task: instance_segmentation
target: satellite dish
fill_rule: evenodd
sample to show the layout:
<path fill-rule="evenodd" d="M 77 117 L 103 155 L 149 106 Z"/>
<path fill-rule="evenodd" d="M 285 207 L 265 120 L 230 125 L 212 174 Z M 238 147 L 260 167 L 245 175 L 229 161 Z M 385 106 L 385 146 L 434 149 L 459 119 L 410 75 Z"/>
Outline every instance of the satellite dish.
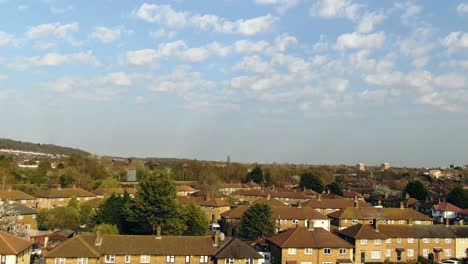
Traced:
<path fill-rule="evenodd" d="M 222 243 L 225 239 L 225 234 L 221 232 L 220 234 L 219 232 L 219 239 Z"/>

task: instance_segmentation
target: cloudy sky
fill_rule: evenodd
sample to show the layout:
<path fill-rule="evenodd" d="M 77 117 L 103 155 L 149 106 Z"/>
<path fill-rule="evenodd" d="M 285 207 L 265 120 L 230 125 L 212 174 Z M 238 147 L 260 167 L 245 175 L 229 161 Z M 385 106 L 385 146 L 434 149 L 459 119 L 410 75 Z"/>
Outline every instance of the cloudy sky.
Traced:
<path fill-rule="evenodd" d="M 217 160 L 225 160 L 229 154 L 233 161 L 264 162 L 286 162 L 320 164 L 378 164 L 386 161 L 396 165 L 431 166 L 468 163 L 468 0 L 435 1 L 290 0 L 118 1 L 74 1 L 58 0 L 26 1 L 0 0 L 0 137 L 78 147 L 97 154 L 132 156 L 178 157 Z"/>

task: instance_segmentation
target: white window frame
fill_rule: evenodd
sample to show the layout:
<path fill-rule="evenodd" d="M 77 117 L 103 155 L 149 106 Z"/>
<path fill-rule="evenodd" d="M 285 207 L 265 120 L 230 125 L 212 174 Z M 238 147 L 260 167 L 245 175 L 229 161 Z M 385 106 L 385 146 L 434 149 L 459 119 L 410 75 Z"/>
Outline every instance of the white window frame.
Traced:
<path fill-rule="evenodd" d="M 334 264 L 334 262 L 324 262 L 321 264 Z"/>
<path fill-rule="evenodd" d="M 234 258 L 226 258 L 225 260 L 225 264 L 234 264 Z"/>
<path fill-rule="evenodd" d="M 340 256 L 341 255 L 345 255 L 347 252 L 346 248 L 340 248 L 339 251 Z"/>
<path fill-rule="evenodd" d="M 324 248 L 323 250 L 323 254 L 326 255 L 331 255 L 332 251 L 332 249 L 330 248 Z"/>
<path fill-rule="evenodd" d="M 166 258 L 166 263 L 175 263 L 175 256 L 173 255 L 167 255 Z"/>
<path fill-rule="evenodd" d="M 288 255 L 296 255 L 296 248 L 288 248 Z"/>
<path fill-rule="evenodd" d="M 245 260 L 245 264 L 253 264 L 253 259 L 249 258 L 246 258 Z"/>
<path fill-rule="evenodd" d="M 389 239 L 386 239 L 386 244 L 391 244 L 392 243 L 392 239 L 391 238 L 387 238 Z"/>
<path fill-rule="evenodd" d="M 185 255 L 185 263 L 190 263 L 191 257 L 187 255 L 186 257 Z"/>
<path fill-rule="evenodd" d="M 375 239 L 374 241 L 374 245 L 382 245 L 382 240 L 380 239 Z"/>
<path fill-rule="evenodd" d="M 376 260 L 381 259 L 382 257 L 381 251 L 375 250 L 376 251 L 371 251 L 371 259 Z"/>
<path fill-rule="evenodd" d="M 150 263 L 151 259 L 150 260 L 150 255 L 141 255 L 140 258 L 140 263 Z"/>
<path fill-rule="evenodd" d="M 399 220 L 399 224 L 406 224 L 406 220 Z"/>
<path fill-rule="evenodd" d="M 444 249 L 444 253 L 445 257 L 451 257 L 452 256 L 451 251 L 451 249 Z"/>
<path fill-rule="evenodd" d="M 407 257 L 414 257 L 414 249 L 411 249 L 411 248 L 407 250 Z"/>
<path fill-rule="evenodd" d="M 129 263 L 131 262 L 131 255 L 125 255 L 124 260 L 124 262 L 128 264 Z"/>
<path fill-rule="evenodd" d="M 407 243 L 414 243 L 414 238 L 408 238 L 407 241 Z"/>
<path fill-rule="evenodd" d="M 366 239 L 361 239 L 360 242 L 361 245 L 367 245 L 368 244 L 368 240 Z"/>
<path fill-rule="evenodd" d="M 115 255 L 105 255 L 105 263 L 115 263 Z"/>
<path fill-rule="evenodd" d="M 87 264 L 88 262 L 88 258 L 77 258 L 77 264 Z"/>
<path fill-rule="evenodd" d="M 391 257 L 392 249 L 386 249 L 386 257 L 389 258 Z"/>
<path fill-rule="evenodd" d="M 451 238 L 445 238 L 445 243 L 447 244 L 451 244 L 452 241 Z"/>
<path fill-rule="evenodd" d="M 440 241 L 439 238 L 435 238 L 435 242 L 437 245 Z"/>
<path fill-rule="evenodd" d="M 208 256 L 200 256 L 200 263 L 208 263 Z"/>
<path fill-rule="evenodd" d="M 311 248 L 305 248 L 304 250 L 304 254 L 307 255 L 312 255 L 313 249 Z"/>
<path fill-rule="evenodd" d="M 428 238 L 423 238 L 423 243 L 427 244 L 430 243 L 430 239 Z"/>
<path fill-rule="evenodd" d="M 64 258 L 55 258 L 55 264 L 65 264 L 66 263 L 66 259 Z"/>
<path fill-rule="evenodd" d="M 423 249 L 422 253 L 423 251 L 422 255 L 425 257 L 427 257 L 429 255 L 430 251 L 429 249 Z"/>
<path fill-rule="evenodd" d="M 397 243 L 400 244 L 402 243 L 402 238 L 397 238 Z"/>

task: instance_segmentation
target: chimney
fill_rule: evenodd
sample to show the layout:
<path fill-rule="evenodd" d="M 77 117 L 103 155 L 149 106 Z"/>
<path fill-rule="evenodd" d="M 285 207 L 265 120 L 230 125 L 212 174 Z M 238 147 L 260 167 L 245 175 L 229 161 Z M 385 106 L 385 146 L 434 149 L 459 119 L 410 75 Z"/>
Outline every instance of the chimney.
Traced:
<path fill-rule="evenodd" d="M 400 201 L 400 209 L 404 209 L 405 208 L 404 203 L 403 201 Z"/>
<path fill-rule="evenodd" d="M 382 206 L 382 201 L 380 200 L 378 200 L 378 206 Z"/>
<path fill-rule="evenodd" d="M 378 221 L 375 217 L 373 220 L 373 224 L 372 224 L 374 229 L 375 229 L 376 232 L 379 232 L 379 228 L 378 230 L 379 225 Z"/>
<path fill-rule="evenodd" d="M 205 201 L 206 201 L 210 200 L 210 196 L 208 192 L 205 196 Z"/>
<path fill-rule="evenodd" d="M 451 224 L 449 224 L 449 219 L 447 216 L 445 219 L 445 224 L 447 227 Z"/>
<path fill-rule="evenodd" d="M 214 244 L 212 245 L 217 246 L 218 246 L 219 240 L 219 236 L 220 232 L 218 231 L 217 230 L 214 234 Z"/>
<path fill-rule="evenodd" d="M 269 193 L 267 196 L 267 200 L 270 200 L 271 199 L 271 195 Z"/>
<path fill-rule="evenodd" d="M 311 219 L 309 220 L 308 221 L 308 230 L 310 231 L 314 231 L 314 221 L 315 220 Z"/>
<path fill-rule="evenodd" d="M 156 230 L 156 239 L 161 239 L 162 238 L 161 235 L 161 226 L 159 225 L 157 225 Z"/>
<path fill-rule="evenodd" d="M 58 191 L 59 190 L 61 190 L 61 185 L 59 183 L 57 186 Z"/>
<path fill-rule="evenodd" d="M 317 199 L 319 201 L 321 201 L 321 194 L 319 192 Z"/>
<path fill-rule="evenodd" d="M 97 227 L 96 235 L 95 244 L 96 246 L 100 246 L 102 242 L 102 227 L 100 226 Z"/>
<path fill-rule="evenodd" d="M 354 200 L 354 206 L 355 208 L 359 208 L 359 202 L 356 200 Z"/>
<path fill-rule="evenodd" d="M 297 202 L 297 207 L 300 208 L 302 208 L 302 202 L 300 201 Z"/>

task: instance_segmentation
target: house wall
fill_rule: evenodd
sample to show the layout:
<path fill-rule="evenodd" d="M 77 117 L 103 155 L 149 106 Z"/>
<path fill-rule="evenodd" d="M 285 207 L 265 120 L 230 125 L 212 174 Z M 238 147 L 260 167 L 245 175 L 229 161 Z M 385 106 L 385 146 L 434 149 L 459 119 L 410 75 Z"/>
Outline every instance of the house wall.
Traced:
<path fill-rule="evenodd" d="M 413 238 L 413 242 L 408 238 L 391 238 L 390 244 L 385 241 L 384 242 L 386 245 L 386 250 L 389 250 L 391 254 L 390 258 L 386 256 L 387 252 L 385 252 L 385 258 L 388 259 L 393 262 L 397 262 L 397 248 L 402 248 L 405 250 L 401 252 L 401 260 L 399 261 L 403 261 L 406 262 L 410 260 L 417 260 L 418 256 L 421 255 L 419 251 L 418 242 L 418 238 Z M 412 257 L 408 254 L 411 249 L 414 253 Z"/>
<path fill-rule="evenodd" d="M 331 248 L 331 254 L 324 254 L 323 248 L 312 248 L 312 254 L 305 254 L 305 248 L 296 248 L 296 254 L 291 255 L 288 248 L 281 248 L 274 244 L 270 242 L 268 242 L 271 253 L 271 264 L 285 264 L 286 261 L 293 260 L 300 264 L 310 263 L 315 264 L 321 264 L 325 262 L 329 262 L 336 263 L 336 259 L 352 259 L 353 252 L 353 248 L 346 248 L 345 254 L 340 254 L 339 248 Z"/>
<path fill-rule="evenodd" d="M 446 243 L 445 238 L 428 238 L 427 244 L 424 240 L 424 238 L 420 238 L 418 242 L 419 246 L 419 252 L 421 256 L 424 256 L 424 249 L 428 249 L 430 253 L 434 254 L 436 260 L 440 261 L 441 260 L 450 258 L 455 257 L 456 253 L 455 252 L 455 247 L 456 241 L 453 237 L 450 241 L 450 243 Z M 440 248 L 443 250 L 437 254 L 434 250 L 434 248 Z M 448 257 L 445 253 L 446 249 L 450 249 L 451 253 Z M 437 260 L 437 256 L 438 254 L 438 258 Z"/>
<path fill-rule="evenodd" d="M 65 258 L 65 264 L 77 264 L 78 262 L 78 258 Z M 88 258 L 88 264 L 99 264 L 100 262 L 101 261 L 97 258 Z M 55 264 L 55 258 L 45 258 L 46 260 L 46 264 Z"/>
<path fill-rule="evenodd" d="M 359 223 L 364 224 L 372 224 L 373 219 L 344 219 L 332 218 L 332 224 L 336 225 L 340 228 L 338 229 L 341 230 Z M 380 225 L 381 224 L 403 225 L 406 225 L 413 224 L 418 225 L 432 225 L 432 220 L 426 220 L 422 221 L 418 220 L 398 219 L 394 219 L 396 220 L 378 220 Z M 354 224 L 353 220 L 355 220 Z"/>
<path fill-rule="evenodd" d="M 33 215 L 22 215 L 18 216 L 18 219 L 17 224 L 23 229 L 37 229 L 37 225 L 36 216 L 35 214 Z M 30 228 L 27 228 L 28 227 Z"/>
<path fill-rule="evenodd" d="M 468 257 L 468 238 L 456 238 L 455 244 L 456 256 L 454 257 L 459 258 L 463 258 Z"/>
<path fill-rule="evenodd" d="M 208 207 L 202 206 L 202 207 L 204 210 L 206 215 L 209 222 L 213 222 L 212 221 L 216 222 L 221 219 L 221 214 L 231 209 L 230 206 L 216 207 Z"/>
<path fill-rule="evenodd" d="M 159 256 L 151 255 L 149 264 L 155 264 L 166 263 L 166 256 Z M 105 256 L 103 255 L 99 258 L 88 258 L 88 264 L 111 264 L 106 262 L 105 261 Z M 141 255 L 131 255 L 129 264 L 142 264 L 141 259 Z M 112 264 L 125 264 L 125 255 L 115 255 L 115 260 Z M 175 256 L 175 264 L 187 264 L 185 261 L 185 255 L 183 256 Z M 200 256 L 191 256 L 190 263 L 196 264 L 200 264 Z M 66 258 L 65 264 L 77 264 L 77 258 Z M 55 264 L 55 258 L 46 258 L 46 264 Z M 212 256 L 208 256 L 208 264 L 213 264 L 211 257 Z M 236 262 L 236 264 L 242 264 L 237 262 Z M 257 262 L 253 263 L 257 264 Z M 244 262 L 241 263 L 244 264 Z"/>
<path fill-rule="evenodd" d="M 40 209 L 44 208 L 45 209 L 49 209 L 62 206 L 66 206 L 70 200 L 72 198 L 70 197 L 68 198 L 38 198 L 37 201 L 37 208 Z M 96 197 L 77 197 L 77 199 L 79 203 L 87 201 Z"/>
<path fill-rule="evenodd" d="M 365 262 L 383 262 L 385 259 L 385 240 L 381 240 L 381 244 L 379 245 L 375 245 L 375 240 L 369 239 L 367 240 L 367 244 L 363 245 L 363 239 L 357 239 L 355 242 L 355 254 L 354 263 L 359 264 L 364 263 L 362 262 L 361 261 L 361 254 L 364 253 L 365 255 Z M 381 257 L 377 259 L 373 259 L 372 256 L 372 252 L 374 251 L 380 251 L 381 255 Z"/>
<path fill-rule="evenodd" d="M 224 264 L 226 263 L 226 259 L 222 258 L 218 259 L 217 258 L 214 262 L 214 264 Z M 246 263 L 245 259 L 235 259 L 234 262 L 234 264 L 246 264 Z M 252 259 L 252 260 L 251 264 L 258 264 L 259 262 L 259 260 L 257 259 Z"/>

